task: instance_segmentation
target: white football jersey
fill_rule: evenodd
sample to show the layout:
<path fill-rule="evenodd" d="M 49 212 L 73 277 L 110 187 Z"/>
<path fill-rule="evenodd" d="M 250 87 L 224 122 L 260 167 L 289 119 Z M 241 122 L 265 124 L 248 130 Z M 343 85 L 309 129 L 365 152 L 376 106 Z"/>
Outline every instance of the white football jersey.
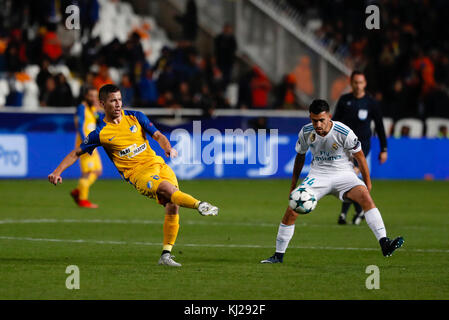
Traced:
<path fill-rule="evenodd" d="M 331 173 L 337 171 L 344 171 L 349 170 L 353 171 L 354 165 L 352 161 L 352 154 L 361 151 L 361 144 L 357 137 L 349 127 L 338 121 L 332 121 L 332 126 L 327 135 L 323 137 L 317 134 L 314 129 L 312 123 L 305 125 L 300 131 L 298 135 L 298 140 L 295 147 L 296 153 L 305 154 L 309 148 L 313 157 L 311 167 L 311 172 L 320 173 Z"/>

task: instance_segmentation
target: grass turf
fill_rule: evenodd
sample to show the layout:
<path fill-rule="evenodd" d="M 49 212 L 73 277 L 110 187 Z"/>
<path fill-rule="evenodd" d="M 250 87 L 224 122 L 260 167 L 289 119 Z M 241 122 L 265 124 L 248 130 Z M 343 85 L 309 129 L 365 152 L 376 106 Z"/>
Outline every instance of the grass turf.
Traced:
<path fill-rule="evenodd" d="M 101 206 L 96 210 L 77 208 L 68 194 L 77 182 L 66 179 L 62 185 L 54 187 L 44 180 L 0 180 L 0 299 L 213 299 L 281 299 L 286 300 L 309 299 L 449 299 L 449 219 L 449 181 L 374 181 L 372 195 L 381 212 L 390 237 L 403 235 L 406 244 L 391 257 L 384 258 L 373 234 L 364 222 L 359 226 L 336 224 L 341 203 L 331 195 L 321 199 L 315 211 L 298 218 L 295 233 L 282 264 L 263 265 L 258 262 L 273 253 L 277 228 L 287 203 L 289 180 L 202 180 L 181 182 L 181 190 L 220 206 L 220 214 L 216 217 L 203 217 L 193 210 L 181 209 L 180 230 L 173 253 L 183 268 L 169 268 L 156 265 L 161 251 L 163 209 L 153 201 L 138 194 L 132 186 L 121 181 L 99 179 L 91 189 L 91 200 Z M 365 287 L 366 269 L 370 265 L 377 265 L 380 270 L 380 290 L 369 290 Z M 80 272 L 80 290 L 67 290 L 65 268 L 70 265 L 78 265 Z M 352 208 L 348 220 L 352 218 Z"/>

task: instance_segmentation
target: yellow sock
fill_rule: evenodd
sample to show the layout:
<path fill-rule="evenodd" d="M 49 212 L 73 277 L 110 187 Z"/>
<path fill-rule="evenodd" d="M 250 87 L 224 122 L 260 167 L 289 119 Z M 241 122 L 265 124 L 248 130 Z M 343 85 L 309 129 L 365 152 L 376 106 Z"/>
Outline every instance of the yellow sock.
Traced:
<path fill-rule="evenodd" d="M 90 173 L 87 179 L 88 179 L 89 183 L 89 187 L 90 186 L 96 181 L 97 177 L 97 175 L 93 173 Z"/>
<path fill-rule="evenodd" d="M 82 200 L 86 200 L 88 199 L 89 191 L 90 186 L 94 183 L 97 178 L 97 175 L 93 173 L 91 173 L 86 177 L 84 177 L 80 178 L 78 186 L 79 194 L 79 199 Z"/>
<path fill-rule="evenodd" d="M 172 194 L 171 198 L 171 202 L 182 207 L 197 209 L 200 202 L 200 201 L 196 199 L 190 195 L 182 192 L 182 191 L 177 190 Z"/>
<path fill-rule="evenodd" d="M 171 251 L 174 244 L 176 240 L 179 228 L 179 214 L 166 214 L 165 217 L 163 228 L 163 235 L 164 233 L 163 242 L 163 250 Z"/>

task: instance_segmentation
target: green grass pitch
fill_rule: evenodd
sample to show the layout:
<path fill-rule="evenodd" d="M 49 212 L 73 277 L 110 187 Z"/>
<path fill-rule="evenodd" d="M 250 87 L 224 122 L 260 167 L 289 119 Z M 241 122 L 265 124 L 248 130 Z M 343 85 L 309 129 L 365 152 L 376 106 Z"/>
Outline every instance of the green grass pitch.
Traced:
<path fill-rule="evenodd" d="M 336 224 L 341 202 L 331 196 L 324 197 L 313 212 L 298 218 L 295 233 L 282 264 L 262 265 L 258 262 L 273 253 L 278 225 L 287 204 L 289 180 L 209 180 L 181 181 L 181 190 L 220 206 L 218 217 L 202 217 L 195 210 L 181 209 L 179 235 L 173 251 L 177 261 L 184 265 L 180 268 L 170 268 L 156 265 L 161 252 L 163 208 L 151 200 L 139 195 L 132 186 L 122 181 L 99 179 L 91 189 L 91 200 L 101 206 L 98 210 L 81 209 L 76 207 L 68 194 L 78 181 L 66 180 L 56 188 L 44 180 L 0 180 L 0 299 L 168 299 L 183 300 L 210 299 L 214 300 L 245 299 L 295 300 L 304 299 L 449 299 L 449 181 L 374 181 L 372 195 L 382 214 L 389 237 L 404 235 L 405 245 L 388 258 L 384 258 L 374 236 L 364 221 L 360 226 Z M 65 285 L 68 275 L 64 272 L 69 264 L 78 266 L 80 273 L 80 290 L 68 290 Z M 377 265 L 380 271 L 380 289 L 367 290 L 365 284 L 368 275 L 365 271 L 368 265 Z"/>

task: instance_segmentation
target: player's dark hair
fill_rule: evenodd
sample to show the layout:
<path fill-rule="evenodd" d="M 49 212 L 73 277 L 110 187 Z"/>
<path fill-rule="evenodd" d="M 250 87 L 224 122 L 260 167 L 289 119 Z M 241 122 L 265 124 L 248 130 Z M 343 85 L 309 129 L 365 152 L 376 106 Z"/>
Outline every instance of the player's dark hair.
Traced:
<path fill-rule="evenodd" d="M 358 70 L 354 70 L 351 74 L 350 77 L 350 81 L 352 81 L 354 77 L 354 76 L 359 75 L 363 75 L 364 77 L 364 73 L 362 71 Z"/>
<path fill-rule="evenodd" d="M 103 86 L 102 86 L 99 91 L 99 98 L 101 101 L 105 101 L 109 94 L 112 93 L 119 91 L 120 91 L 119 87 L 115 85 L 111 84 L 107 84 Z"/>
<path fill-rule="evenodd" d="M 96 88 L 95 87 L 91 85 L 87 85 L 87 86 L 83 88 L 83 95 L 81 96 L 85 97 L 89 92 L 89 91 L 94 90 L 96 91 Z"/>
<path fill-rule="evenodd" d="M 324 100 L 320 99 L 315 99 L 311 104 L 309 107 L 309 112 L 314 114 L 318 114 L 324 111 L 325 112 L 329 112 L 330 110 L 329 104 Z"/>

